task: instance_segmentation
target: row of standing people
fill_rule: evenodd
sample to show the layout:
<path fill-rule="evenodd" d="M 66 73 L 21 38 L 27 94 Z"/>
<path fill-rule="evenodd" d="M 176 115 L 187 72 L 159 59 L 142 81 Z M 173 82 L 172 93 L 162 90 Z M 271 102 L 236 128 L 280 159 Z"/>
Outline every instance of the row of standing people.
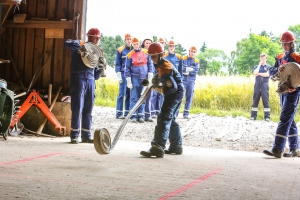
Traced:
<path fill-rule="evenodd" d="M 115 69 L 119 83 L 119 93 L 117 98 L 116 113 L 116 119 L 124 119 L 128 114 L 130 110 L 140 98 L 143 87 L 140 82 L 146 78 L 151 82 L 153 75 L 157 73 L 148 54 L 148 49 L 153 40 L 147 38 L 143 40 L 141 47 L 138 38 L 132 38 L 130 34 L 126 34 L 124 38 L 125 44 L 117 49 L 116 56 L 116 65 Z M 190 47 L 188 56 L 182 56 L 176 53 L 175 54 L 176 44 L 173 40 L 168 41 L 169 51 L 165 51 L 163 57 L 172 63 L 178 71 L 181 74 L 184 86 L 186 99 L 184 107 L 183 118 L 189 118 L 189 112 L 193 99 L 195 82 L 199 68 L 199 61 L 195 57 L 197 50 L 194 46 Z M 131 120 L 133 122 L 153 122 L 152 118 L 156 118 L 160 111 L 164 99 L 164 95 L 154 91 L 152 91 L 148 97 L 145 103 L 140 106 L 136 112 L 132 115 Z M 161 38 L 159 38 L 158 42 L 165 46 L 165 41 Z"/>

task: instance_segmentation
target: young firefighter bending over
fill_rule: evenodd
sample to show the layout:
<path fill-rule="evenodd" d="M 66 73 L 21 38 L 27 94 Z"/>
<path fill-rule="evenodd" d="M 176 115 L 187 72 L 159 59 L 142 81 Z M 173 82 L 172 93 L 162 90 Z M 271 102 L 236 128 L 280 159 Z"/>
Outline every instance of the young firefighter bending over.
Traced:
<path fill-rule="evenodd" d="M 168 154 L 182 154 L 182 139 L 181 134 L 180 127 L 175 121 L 176 114 L 179 108 L 183 98 L 184 92 L 183 84 L 180 73 L 177 70 L 172 64 L 172 63 L 163 58 L 164 51 L 164 47 L 160 43 L 156 42 L 151 44 L 148 50 L 148 53 L 150 56 L 158 73 L 156 74 L 152 80 L 153 86 L 153 90 L 164 94 L 164 101 L 157 119 L 157 125 L 155 126 L 154 137 L 151 143 L 151 148 L 147 151 L 141 151 L 140 154 L 146 157 L 156 156 L 157 157 L 163 157 L 165 153 Z M 164 150 L 168 138 L 169 138 L 170 144 L 169 148 L 166 150 Z"/>

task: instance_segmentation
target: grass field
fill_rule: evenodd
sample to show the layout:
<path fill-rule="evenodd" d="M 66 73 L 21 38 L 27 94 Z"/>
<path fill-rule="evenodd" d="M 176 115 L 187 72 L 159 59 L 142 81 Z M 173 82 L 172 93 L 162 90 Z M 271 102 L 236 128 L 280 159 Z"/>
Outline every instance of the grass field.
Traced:
<path fill-rule="evenodd" d="M 194 97 L 190 113 L 205 113 L 212 116 L 224 116 L 228 115 L 237 116 L 243 116 L 247 118 L 250 118 L 252 103 L 253 89 L 255 81 L 254 77 L 243 77 L 233 76 L 227 77 L 205 76 L 199 76 L 196 81 Z M 116 107 L 116 98 L 118 94 L 118 89 L 119 85 L 116 78 L 102 78 L 96 82 L 96 94 L 95 105 L 107 107 Z M 280 113 L 279 96 L 276 92 L 277 86 L 278 83 L 270 80 L 269 85 L 270 89 L 269 96 L 271 112 L 271 121 L 278 121 Z M 260 100 L 257 120 L 264 120 L 262 100 Z M 298 110 L 294 121 L 298 122 L 300 118 L 299 114 Z M 184 98 L 181 108 L 181 113 L 182 111 L 185 100 Z"/>

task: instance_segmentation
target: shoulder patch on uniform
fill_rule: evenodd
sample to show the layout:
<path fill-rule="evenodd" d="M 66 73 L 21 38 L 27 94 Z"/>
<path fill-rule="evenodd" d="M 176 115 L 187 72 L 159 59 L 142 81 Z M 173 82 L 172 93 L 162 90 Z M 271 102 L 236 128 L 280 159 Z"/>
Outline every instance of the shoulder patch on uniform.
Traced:
<path fill-rule="evenodd" d="M 168 56 L 169 55 L 168 51 L 166 51 L 163 56 L 164 58 Z"/>
<path fill-rule="evenodd" d="M 187 56 L 186 55 L 182 57 L 182 60 L 187 60 Z"/>
<path fill-rule="evenodd" d="M 122 46 L 117 49 L 120 54 L 125 48 L 124 44 L 123 46 Z"/>
<path fill-rule="evenodd" d="M 196 58 L 194 58 L 194 62 L 198 63 L 200 61 Z"/>
<path fill-rule="evenodd" d="M 148 54 L 148 50 L 143 48 L 142 47 L 141 51 L 147 54 Z"/>
<path fill-rule="evenodd" d="M 181 61 L 182 57 L 180 54 L 176 53 L 175 52 L 176 57 L 180 59 Z"/>
<path fill-rule="evenodd" d="M 293 53 L 289 55 L 298 63 L 300 63 L 300 54 L 296 52 Z"/>
<path fill-rule="evenodd" d="M 127 58 L 131 58 L 132 54 L 136 53 L 134 52 L 136 51 L 132 50 L 127 54 Z"/>
<path fill-rule="evenodd" d="M 279 59 L 283 58 L 285 54 L 283 53 L 282 53 L 276 56 L 278 57 L 275 58 Z"/>

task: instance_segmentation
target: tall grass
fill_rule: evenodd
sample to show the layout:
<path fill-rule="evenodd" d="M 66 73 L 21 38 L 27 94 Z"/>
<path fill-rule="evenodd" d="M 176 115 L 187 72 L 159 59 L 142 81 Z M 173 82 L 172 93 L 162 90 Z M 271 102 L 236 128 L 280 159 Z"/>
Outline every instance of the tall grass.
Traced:
<path fill-rule="evenodd" d="M 253 98 L 253 90 L 255 81 L 254 77 L 244 77 L 232 76 L 228 77 L 208 76 L 198 76 L 195 85 L 193 102 L 191 108 L 190 113 L 205 113 L 214 116 L 226 116 L 226 115 L 250 117 Z M 95 105 L 109 107 L 116 107 L 116 100 L 118 93 L 118 89 L 119 85 L 117 79 L 113 77 L 114 78 L 102 78 L 96 82 L 96 96 Z M 274 82 L 270 80 L 269 85 L 270 89 L 269 96 L 271 112 L 271 121 L 278 121 L 280 113 L 279 97 L 276 91 L 278 82 Z M 264 114 L 262 102 L 260 99 L 258 115 L 257 119 L 264 119 Z M 297 112 L 296 121 L 299 121 L 300 117 L 298 116 L 299 112 Z M 181 111 L 182 112 L 185 100 L 182 101 Z"/>

